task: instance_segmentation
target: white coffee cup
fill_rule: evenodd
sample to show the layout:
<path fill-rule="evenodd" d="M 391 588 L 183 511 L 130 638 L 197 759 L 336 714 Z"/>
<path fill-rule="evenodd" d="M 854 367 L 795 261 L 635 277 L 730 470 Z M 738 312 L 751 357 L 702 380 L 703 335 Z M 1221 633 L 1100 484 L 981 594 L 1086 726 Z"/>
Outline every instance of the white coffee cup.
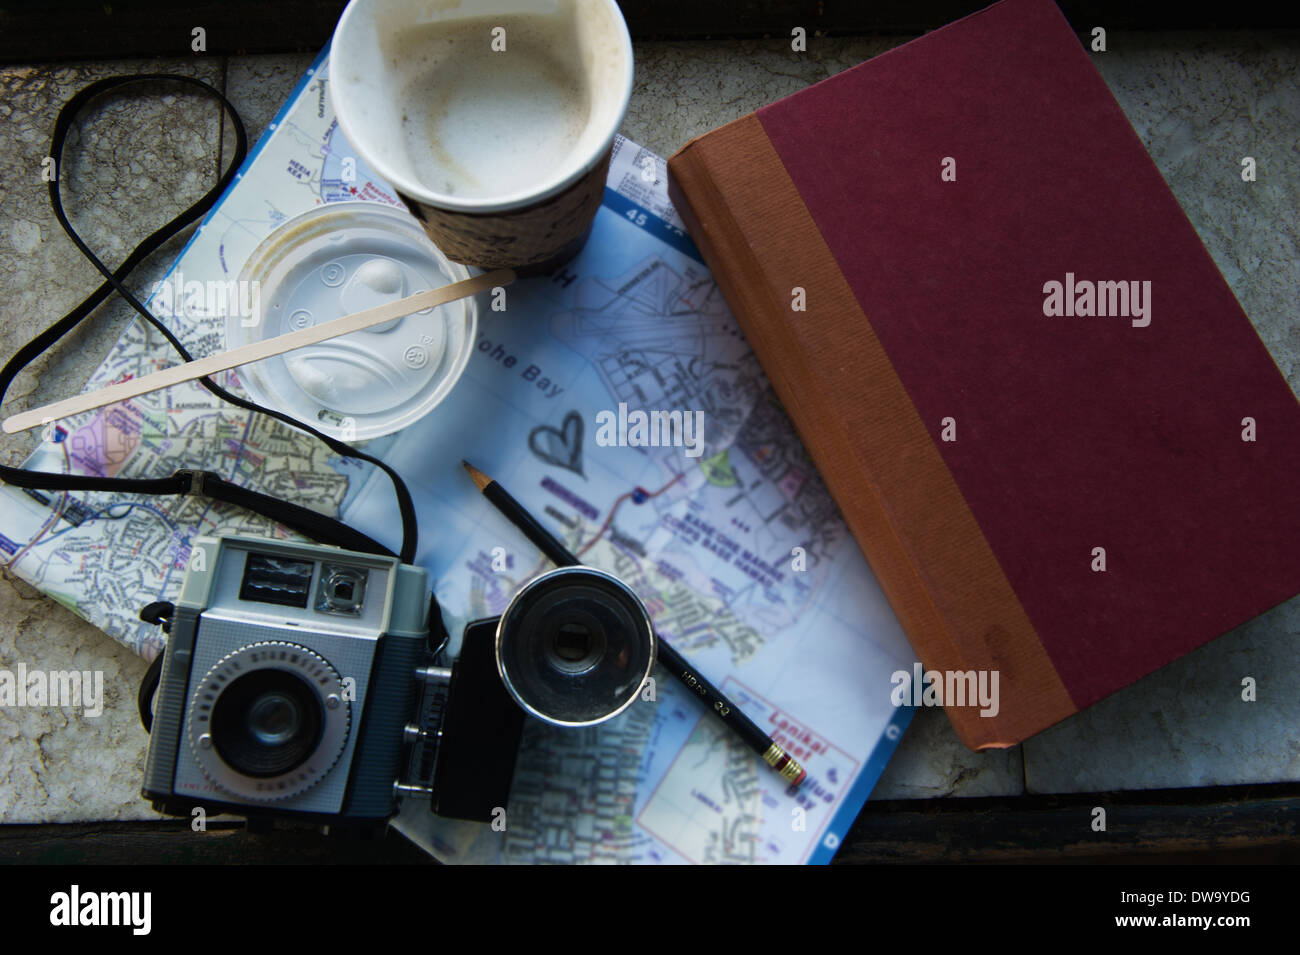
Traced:
<path fill-rule="evenodd" d="M 331 97 L 341 128 L 363 159 L 395 188 L 439 247 L 452 259 L 484 268 L 544 266 L 581 248 L 601 200 L 611 144 L 626 111 L 633 79 L 631 43 L 616 0 L 421 0 L 351 0 L 337 25 L 330 56 Z"/>

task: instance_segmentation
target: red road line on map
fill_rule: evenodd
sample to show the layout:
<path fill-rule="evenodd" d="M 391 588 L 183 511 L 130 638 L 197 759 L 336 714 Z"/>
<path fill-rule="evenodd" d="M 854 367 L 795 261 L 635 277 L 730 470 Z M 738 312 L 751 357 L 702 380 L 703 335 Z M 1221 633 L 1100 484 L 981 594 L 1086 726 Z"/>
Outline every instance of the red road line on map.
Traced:
<path fill-rule="evenodd" d="M 609 528 L 618 509 L 621 504 L 635 495 L 635 490 L 623 493 L 616 499 L 599 531 L 585 544 L 574 555 L 580 557 L 600 539 Z M 679 472 L 674 478 L 658 490 L 652 493 L 647 493 L 646 500 L 654 499 L 667 491 L 685 476 L 685 472 Z"/>

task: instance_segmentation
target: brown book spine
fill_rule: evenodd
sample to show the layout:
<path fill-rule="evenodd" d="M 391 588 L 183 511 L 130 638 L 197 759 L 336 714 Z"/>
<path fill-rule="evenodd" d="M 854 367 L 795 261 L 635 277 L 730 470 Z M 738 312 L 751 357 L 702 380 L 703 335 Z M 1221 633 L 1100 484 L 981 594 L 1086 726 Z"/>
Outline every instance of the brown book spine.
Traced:
<path fill-rule="evenodd" d="M 750 115 L 686 144 L 669 161 L 669 193 L 834 499 L 925 668 L 942 671 L 999 670 L 999 713 L 984 717 L 974 705 L 946 707 L 959 738 L 972 749 L 1008 746 L 1076 711 L 924 426 L 755 117 Z M 805 287 L 829 323 L 862 330 L 852 341 L 837 341 L 827 332 L 809 332 L 809 316 L 791 314 L 792 287 Z M 846 395 L 838 386 L 843 371 L 829 372 L 837 357 L 861 365 L 862 392 Z M 888 694 L 892 685 L 864 687 L 864 692 Z"/>
<path fill-rule="evenodd" d="M 793 423 L 808 454 L 834 496 L 847 522 L 864 529 L 862 549 L 907 634 L 928 666 L 952 660 L 954 653 L 944 648 L 941 636 L 942 622 L 903 543 L 887 520 L 885 506 L 869 474 L 859 474 L 851 486 L 835 487 L 846 470 L 841 459 L 845 447 L 828 446 L 826 429 L 805 427 L 809 417 L 801 412 L 809 403 L 787 373 L 783 360 L 792 356 L 768 331 L 784 322 L 789 304 L 764 284 L 767 278 L 710 173 L 708 143 L 698 139 L 688 142 L 669 162 L 669 194 L 730 306 L 737 321 Z M 851 512 L 844 502 L 853 501 Z"/>

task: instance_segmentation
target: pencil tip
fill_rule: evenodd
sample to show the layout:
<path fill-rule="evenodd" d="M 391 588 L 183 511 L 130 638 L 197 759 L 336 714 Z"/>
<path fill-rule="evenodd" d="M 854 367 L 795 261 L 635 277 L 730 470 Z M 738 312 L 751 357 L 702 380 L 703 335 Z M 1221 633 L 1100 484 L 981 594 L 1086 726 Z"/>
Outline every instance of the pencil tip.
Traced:
<path fill-rule="evenodd" d="M 479 491 L 483 491 L 492 480 L 489 476 L 476 468 L 467 461 L 462 458 L 462 464 L 474 482 Z"/>

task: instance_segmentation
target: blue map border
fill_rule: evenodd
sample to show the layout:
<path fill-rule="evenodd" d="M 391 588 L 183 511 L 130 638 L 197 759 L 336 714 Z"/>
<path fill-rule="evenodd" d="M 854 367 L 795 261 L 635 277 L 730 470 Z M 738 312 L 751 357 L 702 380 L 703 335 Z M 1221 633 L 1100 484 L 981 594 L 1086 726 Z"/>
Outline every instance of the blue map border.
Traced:
<path fill-rule="evenodd" d="M 859 775 L 857 781 L 847 794 L 807 861 L 807 865 L 826 865 L 830 863 L 882 775 L 885 767 L 897 748 L 914 715 L 915 706 L 898 707 L 898 714 L 886 727 Z M 889 727 L 898 727 L 897 737 L 890 739 Z"/>
<path fill-rule="evenodd" d="M 633 221 L 656 238 L 678 251 L 704 264 L 702 256 L 689 235 L 629 198 L 620 194 L 607 185 L 604 192 L 603 206 L 618 214 L 630 219 L 629 212 L 637 216 Z M 643 223 L 638 216 L 643 213 L 646 218 Z"/>

